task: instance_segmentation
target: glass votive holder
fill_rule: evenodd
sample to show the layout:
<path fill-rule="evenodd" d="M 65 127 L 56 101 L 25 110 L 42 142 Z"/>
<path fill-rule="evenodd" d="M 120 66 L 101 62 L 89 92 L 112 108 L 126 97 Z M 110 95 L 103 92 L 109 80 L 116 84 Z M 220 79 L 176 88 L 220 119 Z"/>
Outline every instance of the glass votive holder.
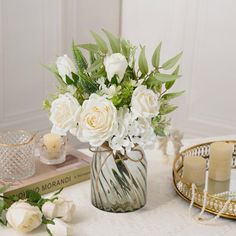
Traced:
<path fill-rule="evenodd" d="M 12 131 L 0 132 L 0 178 L 4 181 L 12 182 L 17 180 L 22 180 L 32 176 L 35 172 L 35 159 L 34 155 L 35 141 L 35 134 L 25 130 L 14 130 Z"/>
<path fill-rule="evenodd" d="M 42 137 L 40 137 L 38 145 L 40 157 L 40 161 L 45 164 L 50 165 L 54 165 L 59 164 L 65 162 L 66 158 L 66 153 L 67 137 L 65 136 L 61 136 L 49 133 L 50 134 L 46 134 Z"/>

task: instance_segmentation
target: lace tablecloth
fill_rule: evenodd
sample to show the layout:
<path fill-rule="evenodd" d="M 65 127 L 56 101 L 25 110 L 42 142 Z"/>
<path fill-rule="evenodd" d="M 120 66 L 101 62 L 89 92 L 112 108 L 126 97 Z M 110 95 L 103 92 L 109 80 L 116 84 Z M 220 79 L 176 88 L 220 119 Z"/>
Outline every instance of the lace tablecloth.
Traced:
<path fill-rule="evenodd" d="M 93 207 L 90 203 L 90 185 L 88 181 L 66 188 L 61 194 L 73 200 L 78 206 L 77 212 L 72 224 L 74 232 L 74 236 L 146 236 L 197 236 L 201 235 L 212 236 L 235 236 L 236 232 L 236 221 L 224 219 L 219 219 L 216 225 L 200 225 L 188 217 L 188 203 L 178 197 L 173 188 L 172 182 L 171 161 L 166 162 L 159 151 L 156 149 L 151 151 L 146 151 L 146 155 L 148 160 L 148 192 L 147 205 L 143 208 L 137 211 L 131 213 L 119 214 L 109 213 L 101 211 Z M 0 228 L 0 236 L 15 236 L 20 235 L 10 228 Z M 190 140 L 184 140 L 185 147 L 197 143 L 208 141 L 210 139 L 200 139 Z M 48 235 L 42 226 L 28 235 L 43 236 Z M 236 136 L 229 136 L 228 139 L 236 139 Z M 227 137 L 221 137 L 220 140 Z M 199 209 L 193 209 L 197 212 Z M 89 151 L 85 150 L 86 154 Z"/>

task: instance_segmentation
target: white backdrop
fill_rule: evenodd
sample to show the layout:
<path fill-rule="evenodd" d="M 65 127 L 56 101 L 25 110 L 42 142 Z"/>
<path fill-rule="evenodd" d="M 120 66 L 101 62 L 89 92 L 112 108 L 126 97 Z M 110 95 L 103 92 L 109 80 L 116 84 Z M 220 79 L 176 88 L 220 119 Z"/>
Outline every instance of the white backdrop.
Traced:
<path fill-rule="evenodd" d="M 236 132 L 236 114 L 234 107 L 236 82 L 235 69 L 236 45 L 236 0 L 124 0 L 39 0 L 0 0 L 0 129 L 5 129 L 18 127 L 36 129 L 46 129 L 49 125 L 47 116 L 41 107 L 42 101 L 54 86 L 54 78 L 40 64 L 47 64 L 54 61 L 56 56 L 69 52 L 72 39 L 82 43 L 91 39 L 89 35 L 89 30 L 97 30 L 104 28 L 138 43 L 147 44 L 148 57 L 159 41 L 163 41 L 163 61 L 168 57 L 175 54 L 180 50 L 184 51 L 182 62 L 182 72 L 183 76 L 179 81 L 174 89 L 186 89 L 185 95 L 177 100 L 180 108 L 173 116 L 175 126 L 184 130 L 188 136 L 206 136 L 232 134 Z"/>

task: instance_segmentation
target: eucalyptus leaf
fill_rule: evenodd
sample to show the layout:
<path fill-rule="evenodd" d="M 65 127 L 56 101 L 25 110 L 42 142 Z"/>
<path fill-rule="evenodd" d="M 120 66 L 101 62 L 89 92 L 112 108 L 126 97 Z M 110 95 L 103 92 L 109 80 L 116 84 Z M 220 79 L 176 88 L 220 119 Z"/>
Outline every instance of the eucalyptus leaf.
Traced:
<path fill-rule="evenodd" d="M 119 53 L 120 51 L 120 39 L 116 37 L 111 33 L 103 29 L 103 31 L 106 35 L 108 39 L 113 53 Z"/>
<path fill-rule="evenodd" d="M 175 67 L 175 65 L 178 61 L 182 55 L 182 52 L 178 54 L 164 63 L 161 67 L 162 69 L 167 70 L 171 69 L 174 65 Z"/>
<path fill-rule="evenodd" d="M 74 42 L 73 40 L 72 45 L 72 49 L 74 56 L 74 58 L 76 62 L 78 69 L 84 71 L 82 70 L 87 69 L 88 65 L 87 61 L 80 50 L 78 48 Z"/>
<path fill-rule="evenodd" d="M 90 52 L 95 52 L 96 53 L 99 49 L 98 45 L 94 44 L 90 44 L 92 43 L 88 44 L 82 44 L 78 45 L 79 47 L 84 49 Z"/>
<path fill-rule="evenodd" d="M 148 72 L 148 65 L 145 54 L 145 47 L 142 47 L 141 50 L 138 62 L 139 68 L 142 74 L 142 75 L 146 75 Z"/>
<path fill-rule="evenodd" d="M 182 95 L 184 92 L 185 91 L 181 91 L 179 92 L 167 93 L 162 96 L 162 98 L 166 100 L 170 100 Z"/>
<path fill-rule="evenodd" d="M 159 73 L 157 74 L 156 75 L 158 80 L 164 83 L 168 82 L 173 81 L 181 77 L 180 75 L 165 74 Z"/>
<path fill-rule="evenodd" d="M 168 90 L 169 89 L 174 85 L 175 81 L 174 79 L 173 81 L 172 81 L 165 83 L 165 88 Z M 173 72 L 172 75 L 178 75 L 179 73 L 179 66 L 180 68 L 179 64 Z"/>
<path fill-rule="evenodd" d="M 178 106 L 166 104 L 160 107 L 160 113 L 161 115 L 165 115 L 170 113 L 177 109 L 178 107 Z"/>
<path fill-rule="evenodd" d="M 95 32 L 91 32 L 91 33 L 95 40 L 98 46 L 102 52 L 106 54 L 108 51 L 108 49 L 105 41 L 96 33 Z"/>
<path fill-rule="evenodd" d="M 160 43 L 155 50 L 152 57 L 152 62 L 153 68 L 154 66 L 157 70 L 159 68 L 160 58 L 160 53 L 162 42 L 160 42 Z"/>
<path fill-rule="evenodd" d="M 128 60 L 130 56 L 130 48 L 126 40 L 122 40 L 121 43 L 122 52 L 126 58 Z"/>

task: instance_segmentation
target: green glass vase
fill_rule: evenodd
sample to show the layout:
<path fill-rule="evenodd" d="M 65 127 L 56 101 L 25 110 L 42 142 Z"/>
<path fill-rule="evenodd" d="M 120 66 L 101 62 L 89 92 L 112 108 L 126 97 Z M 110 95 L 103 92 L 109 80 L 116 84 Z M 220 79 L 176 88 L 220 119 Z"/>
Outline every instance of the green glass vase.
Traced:
<path fill-rule="evenodd" d="M 107 144 L 93 150 L 94 153 L 91 165 L 91 200 L 93 205 L 99 209 L 110 212 L 130 212 L 141 208 L 146 204 L 147 181 L 147 162 L 143 150 L 137 146 L 132 151 L 127 154 L 123 155 L 119 152 L 113 153 Z"/>

